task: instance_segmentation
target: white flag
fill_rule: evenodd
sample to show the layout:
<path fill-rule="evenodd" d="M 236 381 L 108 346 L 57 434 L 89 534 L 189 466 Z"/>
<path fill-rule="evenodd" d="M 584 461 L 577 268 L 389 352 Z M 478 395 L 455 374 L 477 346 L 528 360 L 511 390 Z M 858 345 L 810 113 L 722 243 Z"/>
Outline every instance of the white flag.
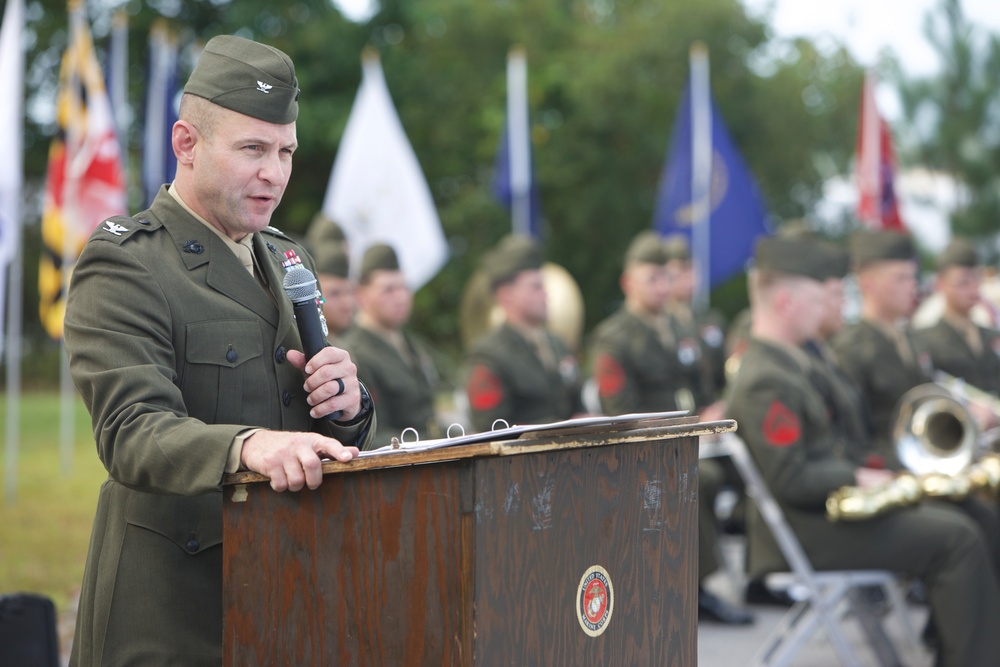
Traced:
<path fill-rule="evenodd" d="M 409 286 L 415 290 L 428 282 L 447 261 L 448 248 L 431 194 L 415 154 L 406 136 L 391 99 L 378 57 L 366 52 L 362 65 L 362 81 L 355 99 L 332 171 L 322 210 L 324 214 L 342 227 L 350 247 L 352 267 L 357 267 L 365 250 L 375 243 L 386 243 L 394 247 Z"/>
<path fill-rule="evenodd" d="M 20 235 L 23 170 L 22 146 L 23 126 L 23 87 L 24 53 L 22 46 L 23 20 L 23 0 L 8 0 L 0 27 L 0 81 L 4 82 L 6 93 L 0 100 L 0 128 L 4 128 L 0 135 L 0 154 L 6 157 L 0 161 L 0 347 L 3 341 L 7 266 L 17 252 Z"/>

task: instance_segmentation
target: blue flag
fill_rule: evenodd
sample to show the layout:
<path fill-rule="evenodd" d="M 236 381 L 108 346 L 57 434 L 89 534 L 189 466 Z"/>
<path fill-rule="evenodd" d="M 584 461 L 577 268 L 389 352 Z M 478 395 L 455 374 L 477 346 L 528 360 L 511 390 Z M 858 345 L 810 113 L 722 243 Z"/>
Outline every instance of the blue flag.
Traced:
<path fill-rule="evenodd" d="M 763 199 L 751 174 L 733 142 L 713 99 L 711 103 L 712 169 L 709 221 L 710 239 L 709 262 L 709 287 L 715 287 L 745 269 L 747 261 L 752 257 L 756 239 L 770 233 L 767 223 L 767 214 Z M 689 78 L 673 129 L 669 155 L 661 178 L 653 225 L 662 235 L 684 235 L 692 243 L 692 225 L 695 215 L 692 199 L 692 148 L 691 83 Z"/>
<path fill-rule="evenodd" d="M 512 185 L 509 135 L 506 121 L 501 134 L 494 168 L 493 189 L 494 197 L 509 210 L 513 210 L 514 194 Z M 536 181 L 534 177 L 533 161 L 531 157 L 529 141 L 529 162 L 531 166 L 530 183 L 528 191 L 529 203 L 528 232 L 533 239 L 541 239 L 542 232 L 540 199 Z"/>
<path fill-rule="evenodd" d="M 177 109 L 179 92 L 178 81 L 178 50 L 176 38 L 163 23 L 156 23 L 150 34 L 143 145 L 142 178 L 144 199 L 150 205 L 160 186 L 173 180 L 176 170 L 176 161 L 171 142 L 172 128 L 177 119 Z"/>

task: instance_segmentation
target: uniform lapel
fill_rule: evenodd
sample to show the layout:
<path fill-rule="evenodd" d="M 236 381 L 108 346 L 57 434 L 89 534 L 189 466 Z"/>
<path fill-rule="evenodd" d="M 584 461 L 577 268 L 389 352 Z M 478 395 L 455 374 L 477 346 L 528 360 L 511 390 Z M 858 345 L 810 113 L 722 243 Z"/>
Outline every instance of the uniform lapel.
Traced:
<path fill-rule="evenodd" d="M 294 323 L 294 316 L 292 304 L 284 290 L 283 283 L 285 272 L 281 265 L 281 258 L 276 250 L 272 251 L 273 244 L 268 243 L 259 232 L 253 239 L 254 251 L 258 266 L 265 275 L 273 299 L 272 308 L 276 303 L 278 316 L 276 340 L 283 340 Z"/>
<path fill-rule="evenodd" d="M 189 271 L 206 266 L 205 284 L 252 311 L 273 326 L 278 327 L 279 313 L 267 293 L 261 288 L 219 236 L 193 217 L 164 190 L 156 198 L 151 212 L 163 222 L 184 264 Z"/>

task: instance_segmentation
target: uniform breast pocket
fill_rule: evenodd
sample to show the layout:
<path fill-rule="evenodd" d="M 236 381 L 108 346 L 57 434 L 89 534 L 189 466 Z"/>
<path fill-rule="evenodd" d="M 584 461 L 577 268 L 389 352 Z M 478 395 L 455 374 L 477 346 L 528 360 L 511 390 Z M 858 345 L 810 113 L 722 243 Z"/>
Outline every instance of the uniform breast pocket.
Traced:
<path fill-rule="evenodd" d="M 259 323 L 255 321 L 237 320 L 220 320 L 187 324 L 184 373 L 181 387 L 189 414 L 208 423 L 255 424 L 254 413 L 265 411 L 268 404 L 268 378 L 263 362 L 263 342 Z"/>

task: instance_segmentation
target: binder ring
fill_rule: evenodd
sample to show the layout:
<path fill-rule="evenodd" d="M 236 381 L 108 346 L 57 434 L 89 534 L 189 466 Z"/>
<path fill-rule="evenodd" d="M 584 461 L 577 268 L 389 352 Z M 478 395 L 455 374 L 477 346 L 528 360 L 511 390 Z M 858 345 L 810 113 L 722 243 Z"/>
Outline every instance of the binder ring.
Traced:
<path fill-rule="evenodd" d="M 406 427 L 401 433 L 400 437 L 400 441 L 405 444 L 405 443 L 412 442 L 414 443 L 419 442 L 419 433 L 415 428 L 411 427 Z M 413 441 L 406 441 L 405 439 L 407 432 L 412 432 L 414 439 Z"/>
<path fill-rule="evenodd" d="M 446 437 L 450 439 L 455 436 L 450 435 L 453 427 L 457 427 L 460 431 L 460 437 L 465 435 L 465 429 L 461 424 L 457 423 L 453 423 L 448 426 L 446 433 Z"/>
<path fill-rule="evenodd" d="M 500 418 L 493 421 L 491 428 L 492 431 L 502 430 L 510 428 L 510 424 L 504 419 Z M 497 426 L 498 424 L 502 424 L 502 427 L 498 429 Z"/>

